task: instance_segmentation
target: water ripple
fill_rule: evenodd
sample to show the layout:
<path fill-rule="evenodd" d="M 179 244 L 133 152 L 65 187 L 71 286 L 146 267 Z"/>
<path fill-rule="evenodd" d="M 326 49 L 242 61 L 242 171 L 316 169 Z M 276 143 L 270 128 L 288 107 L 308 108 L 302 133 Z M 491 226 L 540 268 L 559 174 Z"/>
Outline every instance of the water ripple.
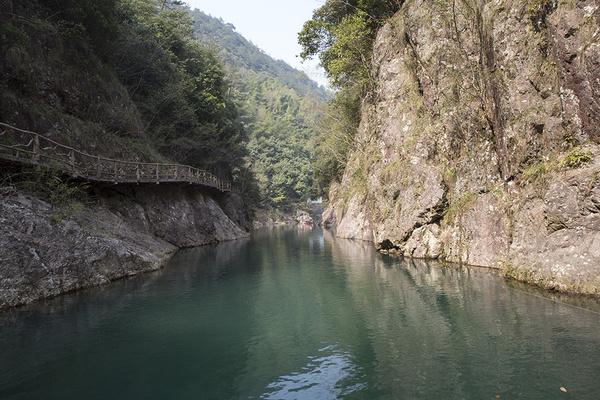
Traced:
<path fill-rule="evenodd" d="M 335 344 L 319 349 L 317 356 L 306 357 L 310 360 L 300 371 L 281 376 L 274 382 L 266 386 L 270 390 L 260 396 L 263 399 L 332 399 L 365 389 L 367 384 L 360 382 L 348 386 L 348 382 L 360 379 L 360 367 L 356 365 L 350 352 L 341 349 Z"/>

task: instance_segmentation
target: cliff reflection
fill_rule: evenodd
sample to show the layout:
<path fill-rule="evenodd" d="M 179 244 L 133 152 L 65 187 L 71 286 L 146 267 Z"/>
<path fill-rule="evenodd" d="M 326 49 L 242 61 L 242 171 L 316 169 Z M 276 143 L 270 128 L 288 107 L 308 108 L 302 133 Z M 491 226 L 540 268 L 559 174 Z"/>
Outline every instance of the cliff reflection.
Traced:
<path fill-rule="evenodd" d="M 596 398 L 600 368 L 600 308 L 596 301 L 555 297 L 506 282 L 494 271 L 476 268 L 461 268 L 427 261 L 388 257 L 378 254 L 370 243 L 336 239 L 330 231 L 284 227 L 257 230 L 250 239 L 179 252 L 164 270 L 71 295 L 0 315 L 0 347 L 4 362 L 0 364 L 0 398 L 79 399 L 94 390 L 98 398 L 293 398 L 380 399 L 416 398 L 554 398 L 562 385 L 576 398 Z M 62 388 L 53 394 L 49 388 Z"/>
<path fill-rule="evenodd" d="M 353 241 L 336 239 L 326 231 L 324 237 L 340 278 L 345 280 L 368 340 L 354 338 L 353 343 L 361 343 L 363 360 L 374 364 L 376 373 L 369 375 L 369 387 L 385 398 L 432 398 L 440 394 L 439 387 L 445 387 L 448 398 L 468 398 L 491 382 L 495 382 L 499 393 L 519 387 L 529 387 L 532 394 L 556 384 L 556 361 L 564 368 L 562 379 L 571 382 L 582 381 L 577 373 L 578 363 L 569 352 L 565 337 L 577 338 L 587 334 L 595 344 L 582 357 L 600 358 L 600 336 L 591 330 L 591 326 L 600 327 L 597 315 L 575 312 L 571 307 L 582 300 L 569 299 L 569 303 L 557 305 L 551 294 L 530 296 L 506 284 L 495 270 L 449 266 L 439 262 L 389 257 L 375 253 L 371 245 Z M 532 370 L 543 371 L 533 385 L 523 380 Z M 598 303 L 589 300 L 586 305 L 593 313 Z M 566 332 L 557 338 L 556 331 Z"/>

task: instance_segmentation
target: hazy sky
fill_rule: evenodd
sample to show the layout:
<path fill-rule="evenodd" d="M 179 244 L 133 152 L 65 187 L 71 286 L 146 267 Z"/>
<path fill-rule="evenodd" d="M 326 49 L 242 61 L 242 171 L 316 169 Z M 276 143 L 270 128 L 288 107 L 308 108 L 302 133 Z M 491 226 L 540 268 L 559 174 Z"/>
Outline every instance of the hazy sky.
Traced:
<path fill-rule="evenodd" d="M 297 34 L 302 29 L 303 23 L 311 18 L 314 10 L 324 4 L 324 0 L 182 0 L 190 5 L 192 9 L 196 8 L 216 18 L 221 18 L 227 23 L 231 23 L 236 27 L 236 31 L 275 59 L 281 59 L 296 68 L 304 71 L 312 78 L 323 84 L 327 83 L 321 73 L 316 68 L 316 62 L 301 64 L 298 55 L 301 49 L 297 42 Z"/>

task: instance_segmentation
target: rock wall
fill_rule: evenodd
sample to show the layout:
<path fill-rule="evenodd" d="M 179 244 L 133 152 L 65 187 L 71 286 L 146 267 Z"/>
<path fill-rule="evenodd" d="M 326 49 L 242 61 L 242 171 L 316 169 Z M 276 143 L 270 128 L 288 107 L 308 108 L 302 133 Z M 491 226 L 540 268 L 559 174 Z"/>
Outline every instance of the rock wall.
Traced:
<path fill-rule="evenodd" d="M 116 279 L 160 268 L 178 248 L 197 246 L 245 237 L 249 234 L 241 229 L 224 213 L 224 209 L 237 213 L 231 217 L 249 225 L 236 195 L 209 194 L 199 189 L 163 185 L 98 188 L 92 198 L 52 205 L 40 199 L 6 188 L 0 200 L 0 308 L 19 305 L 86 287 L 105 284 Z"/>
<path fill-rule="evenodd" d="M 333 184 L 330 190 L 331 206 L 324 215 L 324 223 L 337 226 L 337 236 L 373 241 L 381 251 L 505 269 L 507 275 L 553 289 L 600 294 L 600 55 L 600 1 L 506 0 L 408 0 L 398 14 L 380 31 L 374 47 L 373 70 L 375 89 L 363 105 L 362 122 L 341 184 Z"/>

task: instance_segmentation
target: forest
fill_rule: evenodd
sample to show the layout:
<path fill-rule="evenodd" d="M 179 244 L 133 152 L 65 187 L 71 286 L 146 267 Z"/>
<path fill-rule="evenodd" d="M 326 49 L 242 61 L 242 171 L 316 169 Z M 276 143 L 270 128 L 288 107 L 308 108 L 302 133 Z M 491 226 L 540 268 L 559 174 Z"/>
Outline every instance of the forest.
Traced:
<path fill-rule="evenodd" d="M 319 134 L 315 144 L 313 164 L 316 186 L 321 189 L 319 194 L 327 194 L 330 182 L 340 182 L 345 169 L 348 153 L 352 147 L 360 123 L 362 102 L 367 100 L 372 91 L 374 83 L 372 64 L 373 43 L 378 30 L 401 8 L 404 0 L 350 0 L 346 1 L 328 0 L 325 4 L 315 11 L 311 20 L 307 21 L 298 36 L 298 40 L 303 49 L 301 57 L 308 60 L 318 56 L 321 65 L 325 70 L 330 84 L 336 91 L 336 96 L 326 105 L 319 128 Z"/>
<path fill-rule="evenodd" d="M 2 39 L 0 120 L 40 133 L 105 156 L 148 161 L 174 162 L 201 168 L 233 183 L 252 207 L 283 207 L 305 199 L 318 191 L 314 184 L 312 163 L 315 133 L 323 103 L 331 96 L 329 92 L 281 60 L 274 60 L 235 31 L 234 27 L 197 10 L 192 11 L 183 2 L 175 0 L 28 0 L 18 1 L 6 0 L 1 3 L 0 35 Z"/>
<path fill-rule="evenodd" d="M 149 152 L 172 161 L 208 170 L 227 180 L 233 179 L 244 167 L 246 134 L 237 118 L 237 109 L 229 94 L 224 67 L 213 49 L 194 39 L 191 20 L 178 1 L 138 0 L 64 1 L 44 0 L 26 0 L 18 2 L 4 2 L 2 16 L 3 56 L 3 92 L 2 119 L 8 122 L 25 117 L 11 115 L 12 110 L 21 108 L 28 114 L 27 121 L 12 121 L 24 123 L 32 130 L 50 130 L 32 109 L 31 102 L 60 119 L 68 118 L 95 125 L 99 138 L 87 137 L 88 141 L 108 139 L 114 137 L 135 139 L 149 146 Z M 119 111 L 114 99 L 116 90 L 128 98 L 120 100 L 131 104 L 126 111 Z M 82 98 L 73 98 L 72 92 L 81 92 Z"/>
<path fill-rule="evenodd" d="M 20 1 L 6 0 L 2 4 L 2 85 L 1 119 L 30 129 L 62 137 L 69 144 L 89 145 L 95 142 L 108 155 L 177 162 L 207 170 L 239 188 L 248 203 L 262 207 L 285 207 L 313 196 L 327 195 L 330 182 L 341 179 L 347 156 L 360 120 L 360 106 L 371 85 L 369 64 L 375 32 L 401 5 L 399 1 L 329 1 L 318 9 L 299 35 L 304 58 L 319 57 L 336 95 L 312 81 L 306 74 L 270 57 L 236 31 L 234 26 L 197 10 L 191 10 L 180 0 L 26 0 Z"/>
<path fill-rule="evenodd" d="M 255 202 L 264 207 L 284 208 L 299 201 L 318 194 L 320 190 L 313 178 L 314 146 L 318 128 L 325 102 L 332 96 L 329 92 L 314 82 L 303 72 L 297 70 L 280 60 L 274 60 L 235 31 L 235 27 L 198 10 L 193 10 L 191 14 L 194 21 L 195 35 L 204 43 L 212 44 L 226 65 L 235 95 L 239 102 L 240 119 L 248 133 L 249 162 L 258 182 L 259 193 L 255 193 Z"/>

